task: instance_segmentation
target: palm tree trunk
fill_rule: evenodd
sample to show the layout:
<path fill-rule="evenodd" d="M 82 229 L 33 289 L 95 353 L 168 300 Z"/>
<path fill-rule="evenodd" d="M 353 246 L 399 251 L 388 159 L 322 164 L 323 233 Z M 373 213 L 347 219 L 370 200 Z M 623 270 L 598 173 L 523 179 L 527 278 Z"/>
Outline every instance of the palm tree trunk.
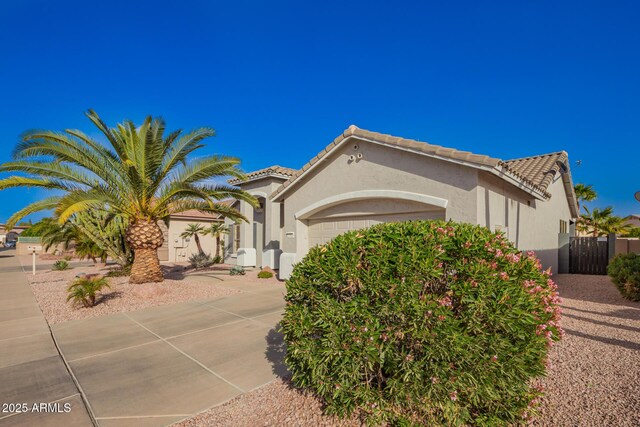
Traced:
<path fill-rule="evenodd" d="M 216 258 L 219 257 L 220 249 L 220 235 L 216 236 L 216 255 L 215 253 Z"/>
<path fill-rule="evenodd" d="M 200 241 L 199 237 L 197 233 L 194 233 L 194 237 L 196 245 L 200 254 L 204 253 L 203 252 Z"/>
<path fill-rule="evenodd" d="M 163 281 L 163 276 L 156 248 L 143 248 L 134 250 L 134 261 L 131 270 L 130 283 L 140 284 L 144 283 L 161 282 Z"/>
<path fill-rule="evenodd" d="M 127 230 L 126 237 L 127 241 L 134 252 L 134 259 L 131 270 L 130 283 L 141 284 L 139 283 L 163 282 L 163 276 L 157 252 L 157 248 L 161 246 L 164 240 L 162 231 L 155 221 L 139 220 L 130 225 Z"/>

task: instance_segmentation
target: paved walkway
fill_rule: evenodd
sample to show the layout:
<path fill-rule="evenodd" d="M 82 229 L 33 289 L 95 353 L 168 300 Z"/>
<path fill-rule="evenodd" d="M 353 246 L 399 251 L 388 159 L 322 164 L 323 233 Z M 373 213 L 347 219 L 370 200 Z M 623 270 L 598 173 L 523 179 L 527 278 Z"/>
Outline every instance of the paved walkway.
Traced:
<path fill-rule="evenodd" d="M 261 289 L 255 289 L 256 293 L 246 293 L 208 301 L 184 303 L 54 325 L 53 330 L 62 351 L 88 400 L 99 426 L 117 427 L 130 426 L 165 426 L 222 403 L 242 393 L 262 386 L 284 372 L 279 351 L 279 337 L 275 331 L 284 304 L 278 288 L 265 291 L 263 284 Z"/>
<path fill-rule="evenodd" d="M 139 426 L 166 426 L 229 400 L 238 395 L 261 386 L 286 373 L 282 359 L 282 340 L 276 330 L 284 305 L 284 286 L 280 284 L 234 284 L 227 285 L 245 292 L 216 299 L 149 308 L 143 310 L 57 324 L 51 327 L 62 355 L 72 372 L 98 425 L 110 427 Z M 17 323 L 25 332 L 16 332 L 14 324 L 2 323 L 2 333 L 24 334 L 24 350 L 10 350 L 8 365 L 19 363 L 23 369 L 0 370 L 0 396 L 20 401 L 28 398 L 13 396 L 20 392 L 32 400 L 75 399 L 74 409 L 81 407 L 82 401 L 53 344 L 48 329 L 17 263 L 4 259 L 0 266 L 6 266 L 0 279 L 3 291 L 0 297 L 12 301 L 7 307 L 29 302 L 29 310 L 8 308 L 6 312 L 22 316 Z M 8 348 L 16 348 L 18 340 L 0 348 L 0 361 L 5 361 Z M 33 377 L 33 386 L 23 392 L 18 383 Z M 45 385 L 34 379 L 46 372 L 51 379 Z M 22 283 L 15 292 L 4 290 L 9 283 Z M 84 411 L 79 425 L 92 425 Z M 75 425 L 58 418 L 60 422 L 51 425 L 68 427 Z M 56 366 L 55 375 L 46 370 L 49 364 Z M 34 323 L 31 330 L 25 318 Z M 44 425 L 38 420 L 30 425 Z"/>
<path fill-rule="evenodd" d="M 78 389 L 57 350 L 49 328 L 36 302 L 13 250 L 5 250 L 0 253 L 0 426 L 45 426 L 84 427 L 93 425 Z M 24 413 L 16 413 L 15 404 L 27 406 Z"/>

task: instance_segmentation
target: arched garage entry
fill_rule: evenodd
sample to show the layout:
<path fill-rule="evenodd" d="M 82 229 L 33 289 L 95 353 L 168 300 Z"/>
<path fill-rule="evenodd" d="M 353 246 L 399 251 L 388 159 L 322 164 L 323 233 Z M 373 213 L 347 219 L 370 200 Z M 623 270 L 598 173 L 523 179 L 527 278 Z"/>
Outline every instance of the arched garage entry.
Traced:
<path fill-rule="evenodd" d="M 305 251 L 314 246 L 326 243 L 335 237 L 348 231 L 369 227 L 378 223 L 430 219 L 446 219 L 446 212 L 447 200 L 422 194 L 402 191 L 374 190 L 367 190 L 340 194 L 320 201 L 302 210 L 295 215 L 300 224 L 299 230 L 303 234 L 307 243 Z"/>

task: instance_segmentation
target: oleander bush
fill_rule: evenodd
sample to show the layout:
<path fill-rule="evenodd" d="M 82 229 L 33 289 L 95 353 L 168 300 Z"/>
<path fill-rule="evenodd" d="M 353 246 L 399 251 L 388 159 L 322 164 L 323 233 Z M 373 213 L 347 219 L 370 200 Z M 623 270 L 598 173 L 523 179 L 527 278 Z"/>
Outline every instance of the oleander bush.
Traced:
<path fill-rule="evenodd" d="M 214 261 L 211 255 L 201 252 L 200 253 L 196 253 L 190 256 L 188 260 L 192 267 L 196 269 L 203 268 L 213 265 Z"/>
<path fill-rule="evenodd" d="M 54 262 L 52 266 L 52 269 L 58 271 L 62 271 L 67 269 L 70 268 L 68 262 L 64 260 L 59 260 L 55 262 Z"/>
<path fill-rule="evenodd" d="M 631 253 L 618 255 L 610 262 L 607 269 L 608 274 L 623 296 L 628 299 L 636 301 L 640 301 L 640 255 Z"/>
<path fill-rule="evenodd" d="M 68 288 L 67 302 L 73 301 L 73 304 L 83 306 L 87 308 L 95 305 L 97 294 L 101 292 L 105 287 L 110 288 L 106 278 L 97 276 L 95 277 L 78 277 Z"/>
<path fill-rule="evenodd" d="M 230 275 L 245 275 L 246 273 L 245 269 L 241 266 L 233 266 L 230 270 Z"/>
<path fill-rule="evenodd" d="M 273 273 L 269 271 L 260 271 L 257 275 L 258 278 L 265 279 L 271 278 L 273 277 Z"/>
<path fill-rule="evenodd" d="M 535 413 L 535 405 L 542 391 L 532 385 L 535 379 L 545 374 L 549 347 L 561 337 L 559 299 L 549 271 L 542 271 L 534 253 L 521 254 L 505 237 L 478 226 L 438 221 L 412 221 L 383 224 L 341 235 L 328 244 L 311 249 L 305 258 L 296 265 L 287 284 L 286 306 L 282 326 L 287 348 L 286 362 L 297 386 L 311 389 L 325 401 L 327 413 L 348 416 L 355 412 L 370 424 L 449 426 L 471 425 L 488 426 L 517 424 Z"/>

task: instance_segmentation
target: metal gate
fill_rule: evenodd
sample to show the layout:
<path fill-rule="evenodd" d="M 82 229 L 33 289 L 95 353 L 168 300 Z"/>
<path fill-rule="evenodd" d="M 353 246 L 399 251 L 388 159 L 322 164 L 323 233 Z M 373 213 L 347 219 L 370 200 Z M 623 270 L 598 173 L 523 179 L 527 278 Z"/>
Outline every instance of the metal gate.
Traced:
<path fill-rule="evenodd" d="M 583 274 L 606 275 L 609 258 L 609 239 L 600 239 L 596 237 L 570 237 L 569 260 L 570 273 L 575 274 Z"/>

